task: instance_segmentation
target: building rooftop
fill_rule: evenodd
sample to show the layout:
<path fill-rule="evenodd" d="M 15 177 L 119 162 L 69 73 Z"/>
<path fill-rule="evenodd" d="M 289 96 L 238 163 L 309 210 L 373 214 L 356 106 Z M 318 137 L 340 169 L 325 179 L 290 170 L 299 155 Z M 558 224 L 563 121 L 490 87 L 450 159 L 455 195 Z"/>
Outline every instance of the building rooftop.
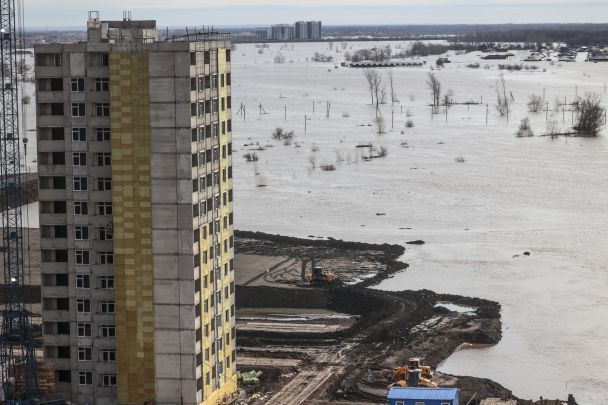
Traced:
<path fill-rule="evenodd" d="M 459 390 L 455 388 L 429 388 L 407 387 L 394 387 L 390 389 L 387 399 L 399 399 L 428 400 L 454 400 L 458 398 L 459 394 Z"/>
<path fill-rule="evenodd" d="M 90 11 L 87 26 L 87 37 L 89 42 L 105 42 L 116 43 L 129 42 L 150 43 L 157 41 L 156 20 L 131 20 L 131 12 L 123 12 L 123 20 L 115 20 L 101 21 L 98 11 Z"/>

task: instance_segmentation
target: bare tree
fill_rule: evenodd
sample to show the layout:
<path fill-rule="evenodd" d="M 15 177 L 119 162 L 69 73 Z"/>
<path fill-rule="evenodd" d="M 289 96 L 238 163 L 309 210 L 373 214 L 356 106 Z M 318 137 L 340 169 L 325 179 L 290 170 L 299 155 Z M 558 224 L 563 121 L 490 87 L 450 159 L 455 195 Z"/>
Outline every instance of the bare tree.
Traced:
<path fill-rule="evenodd" d="M 606 115 L 606 111 L 603 106 L 601 96 L 595 93 L 587 93 L 582 97 L 578 96 L 573 105 L 576 115 L 576 124 L 573 128 L 579 135 L 586 136 L 596 136 L 601 129 L 605 125 Z"/>
<path fill-rule="evenodd" d="M 287 131 L 280 127 L 276 127 L 272 134 L 272 138 L 275 140 L 280 141 L 280 140 L 291 142 L 295 136 L 295 130 Z"/>
<path fill-rule="evenodd" d="M 531 95 L 527 104 L 529 112 L 538 113 L 542 108 L 545 103 L 545 101 L 542 96 L 533 94 L 534 95 Z"/>
<path fill-rule="evenodd" d="M 522 119 L 519 126 L 518 130 L 516 134 L 517 137 L 530 137 L 534 136 L 534 133 L 531 127 L 530 119 L 527 117 L 523 119 Z"/>
<path fill-rule="evenodd" d="M 308 159 L 309 163 L 310 163 L 313 170 L 316 169 L 317 163 L 317 159 L 315 155 L 310 155 Z"/>
<path fill-rule="evenodd" d="M 376 128 L 378 134 L 382 134 L 386 132 L 386 126 L 384 118 L 380 115 L 378 116 L 377 116 L 375 120 Z"/>
<path fill-rule="evenodd" d="M 383 83 L 382 77 L 377 70 L 373 78 L 373 91 L 375 96 L 376 104 L 376 117 L 380 116 L 380 111 L 379 104 L 384 104 L 386 100 L 386 88 Z"/>
<path fill-rule="evenodd" d="M 428 78 L 426 83 L 431 92 L 433 100 L 432 105 L 435 112 L 438 106 L 439 107 L 440 103 L 441 85 L 440 80 L 438 80 L 434 73 L 429 73 Z"/>
<path fill-rule="evenodd" d="M 506 82 L 503 74 L 502 73 L 497 81 L 496 89 L 497 93 L 497 103 L 496 108 L 498 112 L 501 116 L 508 116 L 510 112 L 511 100 L 509 94 L 507 93 Z"/>
<path fill-rule="evenodd" d="M 546 123 L 546 134 L 552 137 L 553 139 L 560 131 L 558 122 L 555 120 L 551 120 Z"/>
<path fill-rule="evenodd" d="M 286 58 L 285 57 L 281 52 L 279 52 L 275 55 L 274 59 L 274 63 L 276 64 L 280 64 L 285 63 Z"/>
<path fill-rule="evenodd" d="M 448 90 L 446 94 L 445 94 L 443 98 L 442 103 L 444 106 L 449 107 L 453 104 L 454 100 L 454 94 L 453 90 L 449 89 Z"/>
<path fill-rule="evenodd" d="M 374 93 L 375 95 L 374 87 L 374 83 L 376 83 L 379 75 L 379 72 L 375 69 L 364 69 L 363 73 L 365 78 L 367 82 L 371 97 L 371 104 L 374 104 Z"/>
<path fill-rule="evenodd" d="M 386 104 L 387 92 L 386 86 L 384 85 L 382 85 L 379 91 L 379 103 L 382 104 Z"/>
<path fill-rule="evenodd" d="M 335 152 L 336 158 L 336 163 L 339 164 L 343 163 L 345 160 L 344 153 L 341 151 L 337 149 L 333 152 Z"/>
<path fill-rule="evenodd" d="M 395 92 L 394 81 L 394 75 L 392 70 L 387 71 L 387 76 L 390 88 L 390 93 L 392 105 L 399 101 L 397 97 Z"/>

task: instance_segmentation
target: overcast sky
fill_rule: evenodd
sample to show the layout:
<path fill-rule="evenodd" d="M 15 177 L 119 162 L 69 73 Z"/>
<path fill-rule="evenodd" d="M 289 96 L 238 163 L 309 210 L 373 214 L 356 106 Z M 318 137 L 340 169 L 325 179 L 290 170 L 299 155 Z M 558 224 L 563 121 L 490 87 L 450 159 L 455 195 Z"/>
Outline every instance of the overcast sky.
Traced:
<path fill-rule="evenodd" d="M 368 24 L 372 25 L 389 24 L 449 24 L 510 23 L 593 22 L 591 23 L 608 22 L 608 0 L 394 0 L 200 0 L 25 0 L 26 27 L 84 27 L 88 10 L 100 10 L 102 19 L 121 19 L 123 10 L 130 10 L 134 19 L 156 19 L 159 26 L 244 25 L 263 25 L 307 19 L 321 20 L 326 24 Z"/>

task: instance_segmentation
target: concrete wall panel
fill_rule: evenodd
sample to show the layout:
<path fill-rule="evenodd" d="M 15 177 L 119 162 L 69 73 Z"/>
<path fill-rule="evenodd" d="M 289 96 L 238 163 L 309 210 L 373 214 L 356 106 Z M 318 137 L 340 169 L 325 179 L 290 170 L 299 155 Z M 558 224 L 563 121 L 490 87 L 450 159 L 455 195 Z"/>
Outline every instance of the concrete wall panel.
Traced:
<path fill-rule="evenodd" d="M 178 254 L 178 233 L 176 230 L 164 229 L 153 229 L 152 234 L 152 247 L 155 254 Z"/>
<path fill-rule="evenodd" d="M 155 280 L 154 287 L 154 304 L 174 304 L 176 305 L 180 303 L 179 289 L 179 285 L 178 281 L 174 280 Z"/>

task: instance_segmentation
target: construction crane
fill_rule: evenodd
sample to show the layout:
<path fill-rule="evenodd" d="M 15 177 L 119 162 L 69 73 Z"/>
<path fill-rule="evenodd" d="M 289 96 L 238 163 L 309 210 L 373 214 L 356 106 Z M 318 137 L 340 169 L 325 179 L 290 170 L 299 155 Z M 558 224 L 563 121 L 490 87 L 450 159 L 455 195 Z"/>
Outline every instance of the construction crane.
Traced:
<path fill-rule="evenodd" d="M 18 82 L 19 68 L 17 43 L 23 44 L 23 0 L 0 0 L 0 75 L 1 79 L 0 122 L 0 177 L 2 191 L 5 197 L 2 203 L 2 249 L 4 256 L 4 282 L 0 292 L 5 301 L 0 332 L 0 378 L 2 399 L 5 404 L 30 404 L 38 397 L 37 370 L 34 342 L 30 320 L 30 316 L 25 304 L 24 249 L 21 198 L 21 154 L 20 147 Z"/>

